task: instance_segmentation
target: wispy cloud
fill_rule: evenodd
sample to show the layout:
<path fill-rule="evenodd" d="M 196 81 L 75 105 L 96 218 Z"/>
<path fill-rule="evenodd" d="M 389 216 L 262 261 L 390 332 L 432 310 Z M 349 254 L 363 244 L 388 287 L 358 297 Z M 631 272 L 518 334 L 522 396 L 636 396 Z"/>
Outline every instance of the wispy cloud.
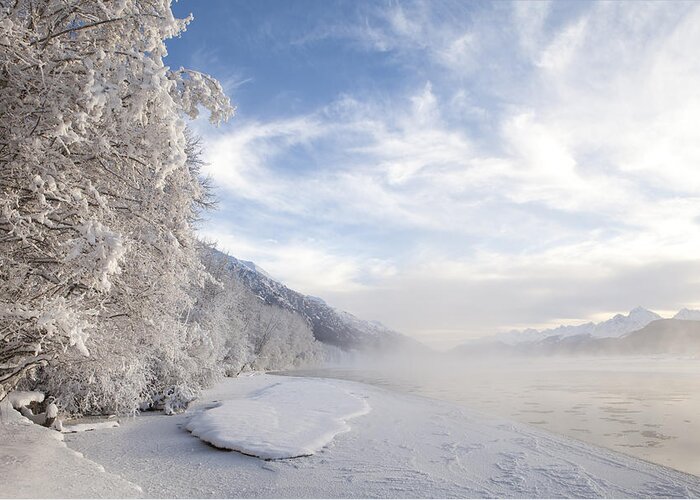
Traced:
<path fill-rule="evenodd" d="M 200 234 L 206 241 L 215 241 L 220 249 L 236 255 L 252 259 L 274 277 L 292 288 L 306 290 L 310 295 L 316 292 L 327 293 L 353 293 L 365 291 L 376 282 L 396 275 L 397 270 L 392 261 L 356 255 L 335 248 L 322 241 L 313 240 L 287 241 L 248 239 L 225 229 L 204 229 Z M 292 261 L 295 266 L 289 266 Z"/>

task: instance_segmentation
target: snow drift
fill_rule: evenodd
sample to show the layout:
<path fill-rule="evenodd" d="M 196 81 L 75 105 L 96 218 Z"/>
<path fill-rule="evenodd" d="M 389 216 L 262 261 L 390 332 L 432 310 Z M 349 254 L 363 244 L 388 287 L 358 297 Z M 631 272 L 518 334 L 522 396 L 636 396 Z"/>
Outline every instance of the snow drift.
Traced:
<path fill-rule="evenodd" d="M 350 430 L 347 420 L 367 413 L 371 410 L 365 399 L 333 383 L 315 379 L 300 379 L 288 378 L 277 382 L 247 395 L 247 397 L 228 400 L 211 409 L 198 413 L 190 421 L 186 428 L 194 435 L 218 448 L 229 449 L 268 460 L 290 458 L 312 455 L 331 442 L 337 434 Z"/>

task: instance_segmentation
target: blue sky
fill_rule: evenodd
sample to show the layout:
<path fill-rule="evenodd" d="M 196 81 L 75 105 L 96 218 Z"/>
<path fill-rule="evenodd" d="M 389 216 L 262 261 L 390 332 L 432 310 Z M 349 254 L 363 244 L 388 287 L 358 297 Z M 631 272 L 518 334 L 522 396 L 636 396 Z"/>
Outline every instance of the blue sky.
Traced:
<path fill-rule="evenodd" d="M 195 15 L 186 33 L 169 43 L 168 64 L 202 71 L 219 78 L 237 109 L 236 117 L 217 130 L 198 120 L 193 126 L 206 142 L 207 172 L 215 179 L 221 206 L 199 231 L 239 258 L 253 260 L 287 285 L 368 319 L 373 319 L 441 348 L 513 327 L 554 325 L 600 318 L 641 305 L 666 313 L 682 307 L 700 307 L 700 266 L 696 257 L 700 242 L 700 58 L 700 4 L 661 2 L 484 2 L 180 1 L 173 6 L 177 16 Z"/>

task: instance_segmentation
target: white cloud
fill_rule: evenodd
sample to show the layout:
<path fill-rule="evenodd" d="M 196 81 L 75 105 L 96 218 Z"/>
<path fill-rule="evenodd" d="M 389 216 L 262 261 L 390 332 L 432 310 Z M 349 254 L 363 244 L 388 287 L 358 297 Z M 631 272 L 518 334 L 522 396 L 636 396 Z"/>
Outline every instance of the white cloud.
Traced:
<path fill-rule="evenodd" d="M 479 48 L 477 36 L 471 32 L 466 32 L 455 38 L 444 48 L 438 49 L 437 53 L 440 60 L 445 66 L 454 68 L 459 67 L 463 69 L 473 69 L 477 60 Z"/>
<path fill-rule="evenodd" d="M 253 261 L 276 279 L 288 286 L 308 295 L 321 295 L 328 293 L 341 293 L 360 292 L 378 280 L 394 276 L 398 272 L 393 261 L 340 252 L 336 249 L 326 248 L 323 242 L 311 240 L 307 241 L 290 241 L 283 243 L 273 240 L 262 241 L 248 239 L 231 233 L 225 229 L 207 228 L 200 231 L 200 236 L 207 241 L 215 243 L 218 248 L 239 258 Z"/>
<path fill-rule="evenodd" d="M 540 53 L 539 58 L 536 64 L 543 69 L 554 72 L 566 70 L 574 58 L 576 52 L 583 44 L 586 34 L 586 30 L 588 22 L 586 18 L 582 18 L 568 26 L 558 34 L 550 44 Z"/>
<path fill-rule="evenodd" d="M 551 11 L 551 1 L 512 1 L 513 11 L 513 24 L 517 31 L 519 43 L 524 53 L 531 57 L 535 53 L 542 42 L 544 35 L 544 25 Z"/>
<path fill-rule="evenodd" d="M 218 133 L 206 136 L 205 163 L 203 173 L 215 179 L 218 184 L 229 190 L 237 196 L 255 201 L 263 201 L 272 207 L 293 212 L 298 211 L 298 206 L 290 197 L 283 180 L 278 178 L 267 168 L 270 162 L 289 148 L 306 143 L 329 132 L 328 125 L 319 122 L 312 117 L 301 117 L 288 120 L 283 120 L 266 123 L 251 123 L 235 128 L 233 132 L 224 134 Z"/>

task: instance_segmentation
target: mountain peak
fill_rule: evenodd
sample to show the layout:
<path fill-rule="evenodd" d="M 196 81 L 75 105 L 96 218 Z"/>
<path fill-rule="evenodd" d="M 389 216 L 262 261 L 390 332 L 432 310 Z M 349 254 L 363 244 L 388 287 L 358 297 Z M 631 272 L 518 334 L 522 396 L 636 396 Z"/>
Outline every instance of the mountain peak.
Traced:
<path fill-rule="evenodd" d="M 682 308 L 672 319 L 687 320 L 691 320 L 700 321 L 700 310 L 694 310 L 686 308 Z"/>
<path fill-rule="evenodd" d="M 639 306 L 632 309 L 628 314 L 627 318 L 634 319 L 634 318 L 641 319 L 661 319 L 661 316 L 654 312 L 645 308 Z"/>
<path fill-rule="evenodd" d="M 630 311 L 629 315 L 643 314 L 647 314 L 658 315 L 652 311 L 643 307 L 639 306 L 637 306 Z"/>

